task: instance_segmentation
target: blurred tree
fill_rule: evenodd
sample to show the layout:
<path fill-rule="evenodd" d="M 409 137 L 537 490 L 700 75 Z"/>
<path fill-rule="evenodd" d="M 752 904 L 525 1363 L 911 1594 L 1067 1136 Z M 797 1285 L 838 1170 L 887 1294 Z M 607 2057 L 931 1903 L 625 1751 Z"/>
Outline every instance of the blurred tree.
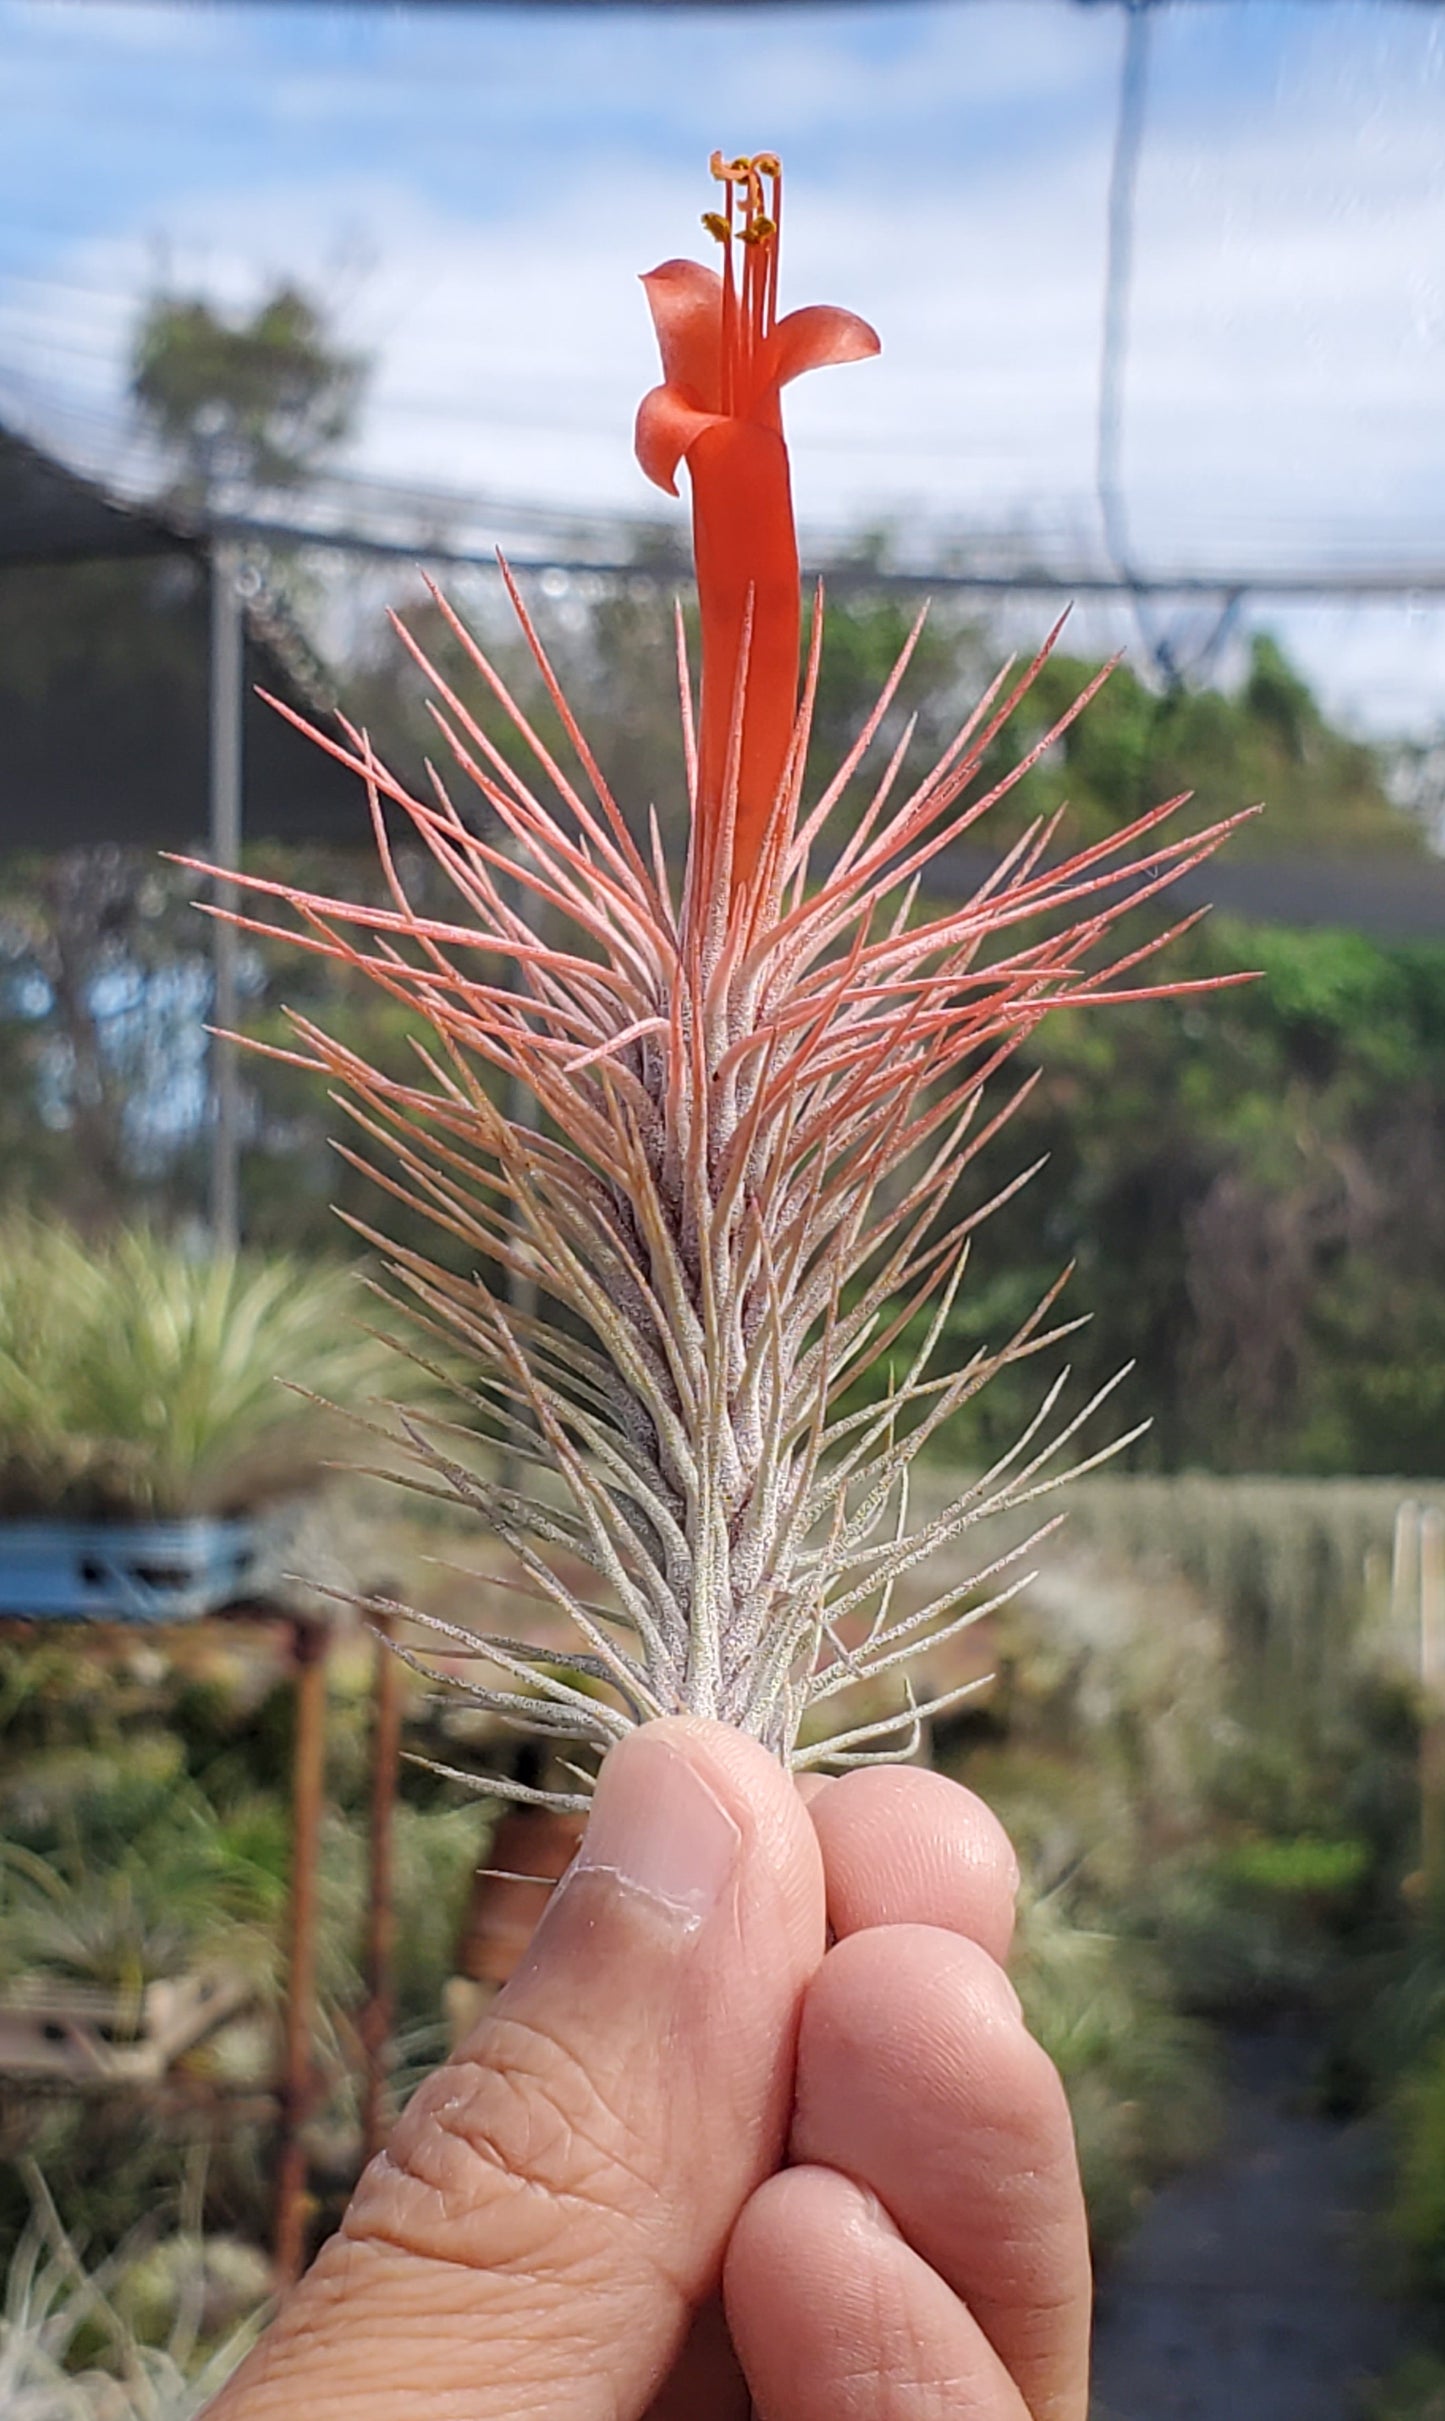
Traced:
<path fill-rule="evenodd" d="M 999 811 L 996 829 L 1014 834 L 1037 812 L 1070 801 L 1065 837 L 1096 840 L 1156 801 L 1189 792 L 1200 823 L 1262 801 L 1268 814 L 1231 843 L 1232 852 L 1274 857 L 1293 854 L 1418 855 L 1425 846 L 1420 824 L 1395 805 L 1387 790 L 1382 761 L 1370 747 L 1335 730 L 1275 639 L 1261 632 L 1252 639 L 1246 677 L 1238 690 L 1150 691 L 1127 664 L 1118 666 L 1097 698 Z M 1042 737 L 1097 668 L 1087 661 L 1058 653 L 1047 662 L 1025 706 L 994 752 L 990 770 L 1001 771 L 1020 749 Z"/>
<path fill-rule="evenodd" d="M 1353 934 L 1210 924 L 1175 949 L 1180 974 L 1264 968 L 1262 983 L 1210 998 L 1050 1019 L 1022 1058 L 1042 1079 L 1022 1118 L 989 1155 L 993 1181 L 1046 1152 L 1050 1166 L 980 1238 L 949 1350 L 1000 1333 L 1071 1258 L 1080 1265 L 1071 1295 L 1092 1322 L 1071 1347 L 1082 1383 L 1138 1360 L 1126 1405 L 1156 1422 L 1138 1457 L 1157 1466 L 1427 1472 L 1445 1465 L 1445 948 L 1384 948 Z M 166 1218 L 200 1207 L 202 1174 L 186 1033 L 196 1030 L 204 937 L 188 904 L 192 883 L 141 858 L 15 873 L 0 920 L 0 1192 L 22 1191 L 85 1218 L 123 1205 Z M 1025 786 L 1030 813 L 1072 800 L 1071 831 L 1095 837 L 1194 773 L 1210 811 L 1266 792 L 1273 847 L 1414 850 L 1418 832 L 1389 805 L 1373 755 L 1334 730 L 1277 648 L 1261 642 L 1238 692 L 1161 701 L 1123 670 Z M 671 606 L 643 581 L 536 600 L 542 634 L 624 807 L 640 830 L 654 801 L 676 865 L 685 823 Z M 323 1089 L 301 1070 L 253 1059 L 247 1070 L 246 1222 L 255 1242 L 323 1250 L 340 1242 L 332 1202 L 385 1229 L 406 1216 L 329 1145 L 345 1134 Z M 246 1026 L 264 1040 L 285 1040 L 284 1001 L 371 1056 L 400 1069 L 412 1047 L 407 1021 L 379 991 L 352 985 L 325 962 L 260 939 L 246 946 Z M 842 756 L 908 628 L 898 600 L 851 593 L 829 603 L 812 795 Z M 915 752 L 936 749 L 981 667 L 978 637 L 961 622 L 930 633 L 855 788 L 860 802 L 922 699 Z M 347 701 L 401 770 L 422 782 L 422 755 L 437 748 L 421 685 L 395 650 L 346 676 Z M 549 744 L 567 747 L 535 669 L 480 585 L 460 600 Z M 371 853 L 265 851 L 265 870 L 354 897 L 384 896 Z M 1010 1438 L 1024 1374 L 985 1394 L 953 1448 L 972 1455 Z M 485 723 L 491 709 L 429 599 L 407 617 Z M 1091 666 L 1051 663 L 1025 741 L 1037 736 Z M 448 913 L 445 881 L 414 842 L 402 854 L 419 905 Z M 21 627 L 0 681 L 31 677 Z"/>
<path fill-rule="evenodd" d="M 201 1210 L 204 1020 L 209 1005 L 208 936 L 191 905 L 195 879 L 160 866 L 152 851 L 106 847 L 10 863 L 0 917 L 0 1150 L 5 1191 L 52 1203 L 83 1224 L 162 1204 L 172 1218 Z M 334 343 L 323 309 L 283 282 L 248 315 L 231 321 L 204 300 L 157 296 L 135 330 L 132 391 L 172 462 L 175 495 L 194 506 L 217 475 L 256 484 L 300 481 L 351 428 L 367 365 Z M 12 567 L 0 575 L 0 706 L 72 717 L 103 696 L 120 746 L 134 739 L 133 699 L 159 691 L 167 698 L 173 732 L 205 733 L 205 601 L 201 567 L 184 559 Z M 296 603 L 297 575 L 280 560 L 266 565 L 273 645 L 290 646 L 283 603 Z"/>
<path fill-rule="evenodd" d="M 1068 1299 L 1091 1323 L 1068 1347 L 1081 1387 L 1098 1386 L 1128 1359 L 1138 1366 L 1119 1401 L 1123 1416 L 1154 1419 L 1134 1459 L 1148 1467 L 1430 1475 L 1445 1469 L 1445 948 L 1379 946 L 1354 935 L 1210 923 L 1175 948 L 1175 971 L 1196 975 L 1262 969 L 1259 983 L 1208 998 L 1054 1016 L 1020 1056 L 1041 1082 L 994 1158 L 1001 1174 L 1048 1154 L 1044 1171 L 979 1238 L 971 1288 L 956 1306 L 954 1352 L 1023 1313 L 1064 1264 L 1077 1264 Z M 1039 1384 L 1019 1374 L 984 1396 L 958 1447 L 969 1454 L 1005 1442 Z"/>
<path fill-rule="evenodd" d="M 158 295 L 148 306 L 135 333 L 130 384 L 134 398 L 174 463 L 176 491 L 191 502 L 199 501 L 218 477 L 262 487 L 296 485 L 351 431 L 368 367 L 364 357 L 337 346 L 322 307 L 289 281 L 283 281 L 246 316 L 226 317 L 204 298 Z"/>
<path fill-rule="evenodd" d="M 686 843 L 686 806 L 678 694 L 675 610 L 671 596 L 651 577 L 590 587 L 584 575 L 558 596 L 527 599 L 565 694 L 618 801 L 643 830 L 649 808 L 655 808 L 670 861 L 680 867 Z M 862 590 L 828 597 L 807 790 L 814 797 L 831 781 L 905 645 L 917 610 L 914 602 Z M 915 723 L 903 775 L 917 780 L 940 753 L 986 675 L 983 633 L 958 610 L 933 611 L 918 637 L 905 688 L 884 719 L 864 769 L 836 813 L 839 832 L 856 816 L 911 717 Z M 437 736 L 422 675 L 387 635 L 347 681 L 351 710 L 401 766 L 436 752 Z M 565 759 L 570 752 L 558 718 L 509 609 L 491 581 L 454 600 L 539 732 Z M 522 754 L 515 729 L 487 698 L 434 601 L 424 594 L 407 603 L 402 616 L 420 647 L 468 700 L 499 750 L 520 765 Z M 683 620 L 695 687 L 699 655 L 694 612 L 685 606 Z"/>

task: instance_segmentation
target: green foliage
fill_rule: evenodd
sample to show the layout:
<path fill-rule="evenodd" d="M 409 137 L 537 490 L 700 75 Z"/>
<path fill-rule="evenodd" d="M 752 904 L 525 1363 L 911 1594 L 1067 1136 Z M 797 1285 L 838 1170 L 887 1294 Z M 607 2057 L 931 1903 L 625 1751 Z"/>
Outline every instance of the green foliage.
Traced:
<path fill-rule="evenodd" d="M 1282 2010 L 1318 2009 L 1330 1999 L 1343 1964 L 1359 1946 L 1350 1936 L 1365 1912 L 1377 1869 L 1369 1844 L 1357 1839 L 1292 1838 L 1228 1840 L 1219 1846 L 1197 1845 L 1192 1854 L 1170 1861 L 1144 1898 L 1141 1912 L 1184 2004 L 1193 2011 L 1232 2018 L 1263 2018 Z"/>
<path fill-rule="evenodd" d="M 363 360 L 336 347 L 323 308 L 284 280 L 247 315 L 227 318 L 204 299 L 159 295 L 150 303 L 135 334 L 131 392 L 180 466 L 184 490 L 203 493 L 211 474 L 270 486 L 295 483 L 351 430 L 365 370 Z"/>
<path fill-rule="evenodd" d="M 10 1641 L 0 1651 L 0 1849 L 0 1992 L 17 1983 L 68 1982 L 113 1992 L 118 2038 L 139 2026 L 146 1987 L 163 1979 L 219 1970 L 246 1983 L 247 2001 L 186 2056 L 185 2085 L 158 2127 L 153 2103 L 129 2094 L 8 2096 L 0 2125 L 0 2245 L 14 2246 L 30 2211 L 17 2162 L 35 2162 L 66 2221 L 104 2252 L 122 2244 L 140 2212 L 180 2224 L 195 2180 L 208 2229 L 264 2241 L 270 2221 L 269 2118 L 248 2097 L 267 2092 L 276 2075 L 291 1837 L 287 1759 L 275 1729 L 292 1700 L 258 1651 L 219 1650 L 187 1635 L 186 1652 L 210 1678 L 160 1664 L 153 1647 Z M 318 2061 L 331 2086 L 321 2118 L 344 2163 L 355 2147 L 354 2038 L 367 1893 L 369 1642 L 332 1653 L 327 1772 L 329 1804 L 320 1844 Z M 393 1835 L 398 2092 L 404 2094 L 445 2049 L 440 2010 L 471 1876 L 486 1847 L 488 1811 L 446 1798 L 405 1768 Z"/>
<path fill-rule="evenodd" d="M 210 2401 L 253 2341 L 265 2316 L 266 2264 L 250 2247 L 221 2237 L 204 2243 L 191 2231 L 150 2244 L 134 2239 L 100 2260 L 86 2263 L 81 2246 L 67 2233 L 37 2172 L 30 2172 L 34 2210 L 9 2267 L 0 2315 L 0 2374 L 9 2421 L 192 2421 Z"/>
<path fill-rule="evenodd" d="M 1359 1838 L 1329 1839 L 1306 1835 L 1283 1839 L 1244 1841 L 1225 1853 L 1220 1865 L 1225 1877 L 1246 1889 L 1274 1899 L 1337 1903 L 1355 1893 L 1370 1867 L 1370 1846 Z"/>
<path fill-rule="evenodd" d="M 1055 2063 L 1070 2097 L 1095 2252 L 1104 2256 L 1130 2234 L 1151 2186 L 1205 2153 L 1213 2142 L 1217 2113 L 1211 2058 L 1202 2028 L 1178 2013 L 1166 1969 L 1148 1948 L 1133 1940 L 1072 1922 L 1058 1903 L 1047 1900 L 1024 1906 L 1013 1971 L 1030 2027 Z"/>
<path fill-rule="evenodd" d="M 102 1747 L 80 1741 L 15 1760 L 0 1800 L 5 1819 L 5 1848 L 0 1863 L 0 1982 L 38 1974 L 112 1987 L 129 1999 L 138 2019 L 140 1994 L 149 1982 L 218 1961 L 241 1970 L 270 1994 L 278 1987 L 277 1941 L 288 1861 L 285 1805 L 272 1799 L 239 1802 L 222 1814 L 185 1775 L 182 1742 L 167 1730 L 124 1733 Z"/>
<path fill-rule="evenodd" d="M 1135 1467 L 1427 1474 L 1442 1470 L 1445 1398 L 1445 947 L 1380 945 L 1352 933 L 1245 927 L 1219 918 L 1173 947 L 1169 972 L 1203 978 L 1261 969 L 1260 982 L 1203 998 L 1052 1016 L 1018 1055 L 1038 1089 L 969 1180 L 969 1204 L 1042 1155 L 1043 1172 L 983 1230 L 940 1355 L 955 1360 L 1015 1325 L 1070 1260 L 1078 1270 L 1065 1305 L 1091 1320 L 1070 1346 L 1081 1389 L 1136 1361 L 1119 1411 L 1153 1419 Z M 189 904 L 192 879 L 121 851 L 16 866 L 0 914 L 0 1191 L 97 1227 L 118 1213 L 169 1221 L 204 1211 L 202 1135 L 173 1116 L 177 1092 L 196 1085 L 195 1032 L 206 996 L 205 936 Z M 1230 850 L 1411 854 L 1417 829 L 1390 807 L 1373 757 L 1330 729 L 1279 652 L 1261 640 L 1239 693 L 1158 699 L 1123 667 L 1025 784 L 1021 813 L 1073 802 L 1062 837 L 1099 838 L 1141 805 L 1196 781 L 1203 814 L 1265 796 L 1269 814 Z M 654 803 L 674 863 L 683 837 L 671 610 L 653 585 L 618 583 L 598 595 L 534 599 L 548 646 L 634 822 Z M 339 1114 L 305 1070 L 255 1059 L 243 1063 L 247 1235 L 282 1252 L 327 1248 L 334 1202 L 363 1221 L 378 1217 L 376 1185 L 329 1146 Z M 284 1000 L 374 1063 L 398 1074 L 410 1063 L 415 1021 L 319 958 L 248 939 L 243 969 L 247 1028 L 264 1042 L 285 1044 Z M 862 589 L 831 600 L 820 692 L 815 783 L 835 766 L 906 633 L 907 607 Z M 60 647 L 67 675 L 152 645 L 156 614 L 106 593 L 76 616 L 16 608 L 4 621 L 0 683 L 22 688 Z M 962 623 L 933 622 L 854 794 L 859 805 L 914 707 L 923 712 L 909 767 L 936 746 L 983 673 L 978 636 Z M 401 766 L 417 775 L 435 737 L 410 670 L 395 649 L 345 677 L 348 700 Z M 1038 1399 L 1037 1376 L 1023 1368 L 984 1392 L 943 1442 L 958 1457 L 979 1461 L 1009 1442 Z M 379 902 L 385 886 L 369 854 L 320 849 L 259 852 L 260 869 L 281 879 Z M 489 591 L 462 598 L 544 737 L 567 753 L 556 715 Z M 1058 657 L 1041 676 L 1039 714 L 1058 715 L 1091 666 Z M 426 601 L 411 618 L 471 699 L 479 687 Z M 414 847 L 401 870 L 422 909 L 450 912 L 446 886 Z M 402 1241 L 449 1251 L 416 1210 L 390 1205 Z M 483 708 L 500 746 L 515 739 Z"/>
<path fill-rule="evenodd" d="M 1000 1176 L 1047 1156 L 1046 1168 L 979 1237 L 976 1260 L 945 1351 L 958 1353 L 993 1335 L 1072 1260 L 1078 1270 L 1070 1295 L 1092 1324 L 1069 1348 L 1084 1386 L 1097 1386 L 1127 1358 L 1139 1365 L 1122 1404 L 1149 1412 L 1155 1424 L 1137 1459 L 1161 1468 L 1439 1473 L 1445 1448 L 1445 1354 L 1445 949 L 1376 946 L 1359 936 L 1242 928 L 1219 921 L 1174 949 L 1171 972 L 1202 978 L 1261 968 L 1262 981 L 1212 997 L 1050 1018 L 1019 1058 L 1040 1082 L 992 1158 Z M 1023 1375 L 985 1397 L 956 1442 L 962 1453 L 987 1453 L 1032 1399 Z"/>
<path fill-rule="evenodd" d="M 16 1215 L 0 1231 L 0 1502 L 9 1515 L 62 1513 L 77 1517 L 171 1516 L 248 1508 L 308 1484 L 336 1443 L 336 1416 L 294 1390 L 305 1387 L 339 1405 L 354 1405 L 395 1379 L 399 1366 L 390 1350 L 354 1325 L 359 1300 L 350 1272 L 280 1260 L 191 1256 L 140 1230 L 90 1248 L 65 1229 Z"/>
<path fill-rule="evenodd" d="M 1445 2359 L 1422 2349 L 1411 2355 L 1393 2371 L 1369 2406 L 1369 2421 L 1445 2421 Z"/>
<path fill-rule="evenodd" d="M 1395 2231 L 1405 2253 L 1412 2285 L 1441 2308 L 1445 2308 L 1445 2043 L 1442 2039 L 1403 2085 L 1397 2099 L 1397 2146 L 1396 2187 L 1393 2215 Z"/>
<path fill-rule="evenodd" d="M 1388 799 L 1379 762 L 1368 747 L 1335 731 L 1273 637 L 1260 633 L 1252 641 L 1248 673 L 1238 693 L 1178 689 L 1156 695 L 1126 664 L 1117 667 L 1096 699 L 1002 811 L 1014 828 L 1066 796 L 1070 810 L 1066 830 L 1085 840 L 1099 839 L 1156 802 L 1189 792 L 1201 823 L 1263 801 L 1267 816 L 1232 847 L 1261 855 L 1390 853 L 1408 858 L 1424 848 L 1419 830 Z M 1097 666 L 1060 652 L 1044 668 L 1015 734 L 1020 741 L 1040 738 L 1067 710 Z M 1014 745 L 999 748 L 1000 769 Z"/>
<path fill-rule="evenodd" d="M 960 1719 L 945 1747 L 949 1765 L 995 1809 L 1018 1847 L 1025 1883 L 1017 1968 L 1027 2010 L 1063 2071 L 1080 2138 L 1096 2242 L 1104 2250 L 1129 2229 L 1152 2185 L 1207 2144 L 1213 2102 L 1210 2027 L 1302 2017 L 1320 2035 L 1319 2091 L 1352 2110 L 1388 2076 L 1383 2037 L 1416 2059 L 1445 2019 L 1445 1930 L 1432 1915 L 1433 1984 L 1427 1986 L 1403 1885 L 1418 1861 L 1418 1728 L 1411 1688 L 1376 1663 L 1388 1643 L 1388 1551 L 1398 1492 L 1383 1485 L 1095 1478 L 1074 1493 L 1065 1539 L 1029 1594 L 1007 1612 L 994 1643 L 999 1682 L 986 1710 Z"/>

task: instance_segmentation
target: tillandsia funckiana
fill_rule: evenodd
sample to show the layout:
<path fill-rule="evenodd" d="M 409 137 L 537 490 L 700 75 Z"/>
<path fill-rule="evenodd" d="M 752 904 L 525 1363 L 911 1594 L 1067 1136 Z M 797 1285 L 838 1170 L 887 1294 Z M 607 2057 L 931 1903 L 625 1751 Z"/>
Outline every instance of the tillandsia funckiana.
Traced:
<path fill-rule="evenodd" d="M 515 1460 L 546 1471 L 533 1495 L 486 1474 L 449 1424 L 426 1410 L 399 1414 L 411 1482 L 483 1519 L 511 1551 L 518 1588 L 569 1617 L 575 1653 L 509 1636 L 464 1637 L 496 1678 L 464 1685 L 475 1703 L 563 1748 L 577 1790 L 483 1785 L 582 1808 L 597 1758 L 631 1726 L 681 1710 L 737 1724 L 796 1769 L 906 1753 L 924 1721 L 973 1687 L 915 1692 L 909 1664 L 1020 1590 L 1029 1539 L 899 1611 L 896 1583 L 990 1514 L 1027 1505 L 1115 1448 L 1073 1446 L 1103 1397 L 1066 1414 L 1056 1378 L 1016 1443 L 944 1508 L 909 1526 L 908 1478 L 917 1457 L 994 1374 L 1056 1342 L 1055 1288 L 1010 1338 L 950 1371 L 933 1370 L 976 1229 L 1024 1180 L 969 1198 L 976 1161 L 1021 1095 L 993 1096 L 1011 1056 L 1049 1010 L 1193 988 L 1135 980 L 1167 932 L 1097 960 L 1116 923 L 1199 863 L 1232 826 L 1163 839 L 1176 799 L 1075 854 L 1056 854 L 1059 814 L 1033 823 L 961 906 L 928 899 L 929 869 L 1047 754 L 1098 682 L 999 779 L 979 778 L 1044 659 L 1001 672 L 922 781 L 904 779 L 909 735 L 876 750 L 919 626 L 833 779 L 810 796 L 807 747 L 824 641 L 820 595 L 805 649 L 781 387 L 805 370 L 873 355 L 879 340 L 857 316 L 821 305 L 777 316 L 781 175 L 772 156 L 712 162 L 721 206 L 705 216 L 721 268 L 674 259 L 644 278 L 664 371 L 637 418 L 641 467 L 670 493 L 682 462 L 691 482 L 701 639 L 698 715 L 679 618 L 680 717 L 691 836 L 676 884 L 657 827 L 615 801 L 505 564 L 502 576 L 568 747 L 554 753 L 443 597 L 435 603 L 513 741 L 510 756 L 410 639 L 451 764 L 420 796 L 379 761 L 363 731 L 325 742 L 364 782 L 392 905 L 366 908 L 249 877 L 297 920 L 293 938 L 377 982 L 431 1029 L 410 1079 L 384 1075 L 299 1017 L 295 1060 L 330 1077 L 383 1162 L 371 1173 L 461 1247 L 468 1274 L 371 1234 L 424 1321 L 462 1358 L 473 1444 L 480 1406 Z M 398 873 L 388 813 L 428 849 L 458 894 L 454 922 L 415 911 Z M 887 1694 L 859 1719 L 848 1698 L 865 1681 Z M 537 1105 L 530 1125 L 504 1114 L 519 1085 Z"/>

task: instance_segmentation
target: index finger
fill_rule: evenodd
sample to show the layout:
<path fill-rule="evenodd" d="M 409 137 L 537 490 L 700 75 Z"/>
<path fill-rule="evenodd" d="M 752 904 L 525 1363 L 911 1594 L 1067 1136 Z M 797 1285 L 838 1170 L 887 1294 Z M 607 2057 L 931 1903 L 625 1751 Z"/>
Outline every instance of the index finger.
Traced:
<path fill-rule="evenodd" d="M 1008 1955 L 1020 1872 L 1012 1846 L 999 1820 L 977 1795 L 943 1775 L 918 1766 L 860 1769 L 830 1782 L 809 1798 L 808 1809 L 824 1856 L 829 1927 L 838 1940 L 879 1925 L 928 1925 L 971 1939 L 1000 1962 Z"/>

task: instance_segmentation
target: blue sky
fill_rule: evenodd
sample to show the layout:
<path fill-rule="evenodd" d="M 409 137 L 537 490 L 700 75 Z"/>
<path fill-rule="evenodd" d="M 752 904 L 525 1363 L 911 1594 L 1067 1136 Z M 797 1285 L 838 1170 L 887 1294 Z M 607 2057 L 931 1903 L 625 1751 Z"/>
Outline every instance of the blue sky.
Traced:
<path fill-rule="evenodd" d="M 820 525 L 900 521 L 923 533 L 1000 522 L 1089 535 L 1105 199 L 1122 27 L 1117 9 L 1040 0 L 690 11 L 254 6 L 0 0 L 0 406 L 83 433 L 96 455 L 122 459 L 125 341 L 140 299 L 161 279 L 241 303 L 285 272 L 326 289 L 342 335 L 377 360 L 358 466 L 565 505 L 647 503 L 629 448 L 630 417 L 654 364 L 635 271 L 698 246 L 709 148 L 780 148 L 789 166 L 787 293 L 848 303 L 876 320 L 884 359 L 805 383 L 791 415 L 801 509 Z M 1175 563 L 1261 562 L 1321 553 L 1445 558 L 1445 11 L 1380 0 L 1211 0 L 1154 18 L 1123 463 L 1140 554 Z M 1341 710 L 1377 726 L 1445 720 L 1445 615 L 1417 606 L 1393 612 L 1292 614 L 1289 635 Z"/>

